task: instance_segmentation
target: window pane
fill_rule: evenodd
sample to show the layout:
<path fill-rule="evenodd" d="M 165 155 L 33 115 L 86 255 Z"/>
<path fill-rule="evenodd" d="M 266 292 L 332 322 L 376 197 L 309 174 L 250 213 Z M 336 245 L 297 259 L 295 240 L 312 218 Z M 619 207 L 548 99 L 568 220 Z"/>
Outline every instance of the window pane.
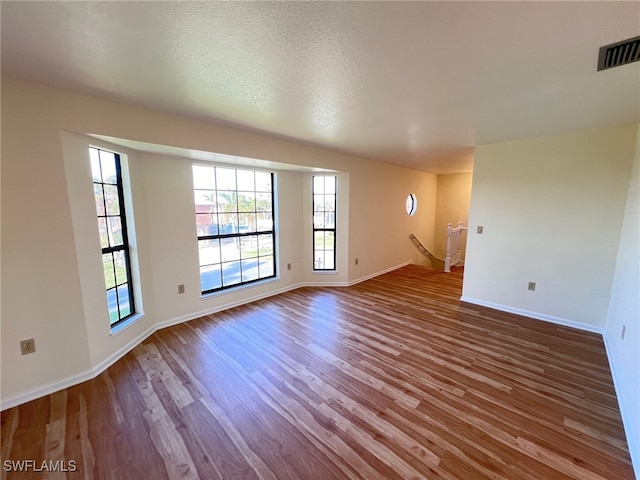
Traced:
<path fill-rule="evenodd" d="M 205 214 L 196 214 L 196 221 L 198 236 L 216 235 L 219 233 L 217 220 L 218 222 L 217 214 L 213 213 L 209 213 Z"/>
<path fill-rule="evenodd" d="M 258 267 L 259 263 L 257 258 L 251 258 L 253 259 L 242 260 L 242 282 L 257 280 L 259 278 L 259 274 Z"/>
<path fill-rule="evenodd" d="M 315 232 L 314 233 L 314 250 L 323 250 L 325 247 L 325 232 L 323 231 L 317 231 Z"/>
<path fill-rule="evenodd" d="M 213 265 L 205 266 L 200 268 L 201 288 L 202 292 L 217 289 L 222 287 L 221 267 L 218 263 L 217 265 Z"/>
<path fill-rule="evenodd" d="M 273 231 L 273 222 L 272 218 L 271 213 L 261 212 L 257 215 L 257 231 Z"/>
<path fill-rule="evenodd" d="M 332 250 L 328 250 L 324 252 L 324 261 L 325 263 L 323 268 L 326 269 L 331 270 L 335 269 L 335 264 L 334 251 Z"/>
<path fill-rule="evenodd" d="M 256 236 L 251 236 L 247 237 L 243 237 L 240 239 L 241 251 L 241 258 L 244 259 L 252 258 L 258 256 L 258 241 Z"/>
<path fill-rule="evenodd" d="M 323 233 L 325 233 L 325 249 L 332 250 L 334 250 L 335 242 L 335 232 L 333 231 L 328 231 Z"/>
<path fill-rule="evenodd" d="M 120 317 L 126 317 L 132 313 L 130 303 L 128 284 L 125 284 L 118 287 L 117 288 L 118 301 L 120 312 Z"/>
<path fill-rule="evenodd" d="M 108 223 L 107 221 L 108 227 L 109 245 L 113 247 L 123 245 L 121 218 L 119 217 L 107 217 Z"/>
<path fill-rule="evenodd" d="M 102 255 L 103 259 L 103 266 L 106 288 L 109 289 L 115 287 L 115 269 L 113 259 L 113 253 L 106 253 Z"/>
<path fill-rule="evenodd" d="M 238 229 L 237 222 L 237 214 L 219 214 L 218 218 L 219 218 L 219 231 L 220 235 L 237 233 Z"/>
<path fill-rule="evenodd" d="M 335 229 L 335 212 L 325 212 L 324 215 L 324 228 L 330 228 Z"/>
<path fill-rule="evenodd" d="M 223 286 L 228 286 L 240 283 L 241 281 L 241 264 L 239 260 L 234 262 L 223 263 L 222 266 Z"/>
<path fill-rule="evenodd" d="M 98 216 L 105 216 L 105 207 L 103 191 L 101 184 L 94 184 L 94 193 L 96 205 L 96 211 Z"/>
<path fill-rule="evenodd" d="M 270 193 L 257 193 L 256 196 L 256 210 L 260 212 L 272 212 L 272 199 Z"/>
<path fill-rule="evenodd" d="M 272 192 L 272 181 L 270 173 L 262 172 L 255 172 L 256 191 L 261 192 Z"/>
<path fill-rule="evenodd" d="M 114 265 L 115 269 L 115 281 L 118 286 L 127 282 L 127 267 L 125 258 L 124 251 L 113 252 Z"/>
<path fill-rule="evenodd" d="M 258 238 L 259 254 L 260 256 L 273 255 L 274 247 L 274 243 L 272 235 L 260 235 Z"/>
<path fill-rule="evenodd" d="M 209 166 L 193 165 L 194 189 L 210 189 L 212 190 L 216 188 L 215 183 L 215 168 Z"/>
<path fill-rule="evenodd" d="M 220 239 L 221 245 L 221 254 L 223 262 L 235 260 L 240 260 L 240 255 L 239 240 L 236 236 L 231 238 L 224 238 Z"/>
<path fill-rule="evenodd" d="M 237 170 L 237 190 L 242 191 L 255 191 L 254 171 L 249 171 Z"/>
<path fill-rule="evenodd" d="M 102 182 L 110 184 L 117 184 L 117 176 L 116 169 L 115 156 L 113 153 L 102 150 L 100 150 L 100 159 L 102 174 Z"/>
<path fill-rule="evenodd" d="M 201 240 L 198 242 L 199 250 L 199 262 L 202 266 L 206 265 L 219 264 L 221 261 L 220 239 L 214 239 L 212 240 Z"/>
<path fill-rule="evenodd" d="M 325 220 L 325 215 L 321 212 L 316 212 L 314 215 L 313 220 L 314 228 L 323 228 L 325 227 L 324 218 Z"/>
<path fill-rule="evenodd" d="M 313 193 L 316 194 L 323 194 L 325 191 L 325 186 L 324 177 L 320 176 L 315 176 L 313 179 Z"/>
<path fill-rule="evenodd" d="M 110 247 L 109 246 L 108 231 L 106 218 L 98 218 L 99 233 L 101 246 L 102 249 Z"/>
<path fill-rule="evenodd" d="M 315 252 L 314 269 L 323 270 L 331 270 L 335 269 L 335 265 L 334 254 L 333 250 L 319 250 Z"/>
<path fill-rule="evenodd" d="M 240 221 L 239 229 L 239 233 L 248 233 L 255 232 L 257 228 L 257 221 L 255 213 L 240 213 L 239 216 L 239 223 Z"/>
<path fill-rule="evenodd" d="M 97 149 L 90 148 L 89 152 L 90 154 L 90 160 L 93 179 L 94 182 L 102 182 L 102 177 L 100 168 L 99 153 Z"/>
<path fill-rule="evenodd" d="M 331 195 L 325 195 L 324 204 L 324 210 L 327 211 L 333 212 L 336 208 L 335 201 L 335 196 Z"/>
<path fill-rule="evenodd" d="M 238 192 L 238 212 L 255 212 L 256 208 L 256 204 L 255 193 L 251 192 Z"/>
<path fill-rule="evenodd" d="M 117 293 L 116 288 L 112 288 L 107 291 L 107 298 L 108 308 L 110 320 L 110 324 L 112 325 L 120 319 L 118 310 Z"/>
<path fill-rule="evenodd" d="M 227 213 L 232 212 L 237 212 L 238 208 L 237 201 L 237 196 L 236 192 L 223 192 L 217 194 L 217 207 L 219 212 L 223 212 Z"/>
<path fill-rule="evenodd" d="M 335 195 L 336 191 L 336 177 L 334 176 L 326 176 L 328 177 L 323 177 L 325 178 L 324 189 L 324 193 L 328 194 Z"/>
<path fill-rule="evenodd" d="M 117 186 L 113 185 L 104 185 L 104 195 L 106 203 L 106 215 L 119 215 L 120 213 L 118 193 Z"/>
<path fill-rule="evenodd" d="M 231 169 L 216 167 L 217 179 L 217 190 L 236 191 L 236 171 L 233 169 Z"/>
<path fill-rule="evenodd" d="M 214 190 L 194 190 L 194 202 L 196 206 L 196 212 L 216 212 L 218 203 L 216 194 Z"/>
<path fill-rule="evenodd" d="M 264 278 L 269 277 L 275 275 L 274 262 L 273 256 L 268 256 L 264 257 L 260 257 L 259 262 L 259 272 L 260 278 Z"/>

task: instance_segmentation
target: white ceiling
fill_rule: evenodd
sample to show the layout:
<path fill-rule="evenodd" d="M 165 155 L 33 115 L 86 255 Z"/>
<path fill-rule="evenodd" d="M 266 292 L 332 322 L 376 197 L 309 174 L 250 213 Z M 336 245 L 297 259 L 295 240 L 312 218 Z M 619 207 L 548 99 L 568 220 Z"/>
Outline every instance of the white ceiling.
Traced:
<path fill-rule="evenodd" d="M 598 47 L 640 34 L 640 1 L 565 2 L 103 2 L 1 2 L 2 74 L 8 75 L 205 120 L 226 123 L 312 143 L 362 156 L 438 173 L 471 170 L 475 145 L 640 121 L 640 62 L 596 73 Z"/>

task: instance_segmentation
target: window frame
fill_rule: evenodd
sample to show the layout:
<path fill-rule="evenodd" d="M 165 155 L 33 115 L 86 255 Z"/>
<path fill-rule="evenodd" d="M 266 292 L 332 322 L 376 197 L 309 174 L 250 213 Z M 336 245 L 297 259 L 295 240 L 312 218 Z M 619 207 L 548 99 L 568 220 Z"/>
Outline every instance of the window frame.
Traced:
<path fill-rule="evenodd" d="M 101 256 L 104 273 L 104 255 L 112 255 L 114 286 L 108 289 L 106 272 L 104 276 L 107 299 L 107 307 L 109 312 L 110 326 L 112 330 L 119 326 L 137 314 L 135 301 L 129 236 L 122 170 L 122 163 L 120 154 L 104 148 L 89 146 L 90 159 L 92 150 L 97 151 L 100 167 L 100 182 L 95 181 L 92 164 L 92 180 L 95 194 L 96 184 L 101 186 L 102 192 L 104 216 L 97 209 L 97 199 L 95 200 L 96 212 L 96 217 L 98 221 L 98 234 L 100 235 L 99 219 L 104 218 L 107 225 L 109 218 L 119 218 L 121 227 L 122 243 L 121 245 L 103 247 L 101 242 Z M 106 182 L 103 176 L 101 152 L 105 152 L 114 156 L 116 184 Z M 116 186 L 119 213 L 111 216 L 108 211 L 104 185 Z M 124 282 L 118 283 L 115 262 L 113 254 L 117 252 L 123 252 L 125 265 L 124 272 L 126 277 Z M 120 296 L 117 289 L 125 284 L 129 301 L 129 313 L 123 316 L 121 310 Z M 114 290 L 117 310 L 117 320 L 112 322 L 109 307 L 109 290 Z"/>
<path fill-rule="evenodd" d="M 313 272 L 337 272 L 337 214 L 338 192 L 338 179 L 337 175 L 312 175 L 312 256 Z M 316 256 L 318 251 L 326 252 L 331 251 L 325 248 L 321 250 L 316 250 L 316 235 L 318 232 L 333 233 L 333 268 L 318 268 Z M 321 193 L 316 193 L 316 178 L 324 178 L 326 183 L 326 178 L 333 178 L 334 183 L 333 194 L 327 194 L 325 190 Z M 333 196 L 333 210 L 316 210 L 315 206 L 316 195 Z M 324 214 L 333 213 L 333 227 L 316 227 L 316 213 L 321 212 Z"/>
<path fill-rule="evenodd" d="M 234 165 L 209 165 L 201 163 L 192 163 L 192 171 L 195 214 L 196 220 L 196 230 L 200 225 L 197 217 L 205 212 L 198 212 L 198 205 L 195 200 L 195 194 L 199 191 L 209 191 L 218 196 L 220 192 L 235 194 L 236 204 L 236 210 L 234 214 L 239 215 L 243 213 L 256 214 L 256 229 L 251 231 L 242 231 L 242 227 L 238 220 L 237 232 L 233 224 L 231 232 L 221 233 L 220 222 L 216 224 L 217 234 L 201 234 L 196 231 L 196 239 L 199 257 L 198 261 L 200 273 L 200 290 L 203 297 L 276 278 L 278 273 L 277 254 L 276 209 L 276 177 L 275 172 L 249 168 L 238 168 Z M 200 255 L 200 241 L 221 241 L 229 239 L 238 239 L 238 247 L 240 254 L 239 259 L 225 261 L 222 255 L 222 246 L 220 242 L 220 261 L 203 265 Z M 239 190 L 237 182 L 239 171 L 253 173 L 255 178 L 255 173 L 268 174 L 270 179 L 270 192 L 259 191 L 255 183 L 253 190 Z M 256 200 L 254 211 L 241 211 L 238 201 L 240 193 L 253 193 L 257 200 L 258 194 L 270 193 L 271 211 L 260 211 Z M 260 236 L 271 235 L 271 253 L 262 257 L 272 256 L 273 269 L 272 274 L 265 276 L 260 276 Z M 208 189 L 196 188 L 194 167 L 201 167 L 212 168 L 215 172 L 215 189 Z M 205 289 L 202 280 L 202 270 L 204 266 L 220 265 L 220 286 L 212 288 Z M 235 190 L 219 189 L 217 169 L 233 170 L 236 181 Z M 240 262 L 240 281 L 225 285 L 225 279 L 223 268 L 225 263 Z M 258 278 L 242 280 L 242 260 L 250 260 L 255 258 L 257 262 Z M 258 253 L 256 257 L 242 258 L 242 245 L 243 239 L 251 239 L 253 236 L 258 247 Z M 271 228 L 267 230 L 260 230 L 257 225 L 259 212 L 269 213 L 271 217 Z M 228 215 L 231 213 L 217 211 L 207 213 Z"/>
<path fill-rule="evenodd" d="M 405 203 L 405 207 L 406 211 L 409 216 L 414 216 L 417 210 L 417 196 L 413 193 L 409 193 L 406 199 Z"/>

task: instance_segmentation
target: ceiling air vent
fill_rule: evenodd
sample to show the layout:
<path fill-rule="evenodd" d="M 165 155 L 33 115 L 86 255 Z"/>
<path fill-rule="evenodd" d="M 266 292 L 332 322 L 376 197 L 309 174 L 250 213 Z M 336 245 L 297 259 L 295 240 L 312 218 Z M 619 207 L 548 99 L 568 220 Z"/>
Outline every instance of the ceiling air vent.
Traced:
<path fill-rule="evenodd" d="M 598 66 L 597 70 L 599 71 L 635 62 L 640 60 L 640 36 L 601 47 L 599 50 Z"/>

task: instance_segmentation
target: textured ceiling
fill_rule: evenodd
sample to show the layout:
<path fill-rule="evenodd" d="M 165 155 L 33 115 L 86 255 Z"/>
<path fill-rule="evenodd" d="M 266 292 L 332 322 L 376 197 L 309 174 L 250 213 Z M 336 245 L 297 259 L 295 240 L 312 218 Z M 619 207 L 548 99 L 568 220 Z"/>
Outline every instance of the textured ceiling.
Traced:
<path fill-rule="evenodd" d="M 598 47 L 640 34 L 640 2 L 589 2 L 1 2 L 2 74 L 21 78 L 210 121 L 223 122 L 320 145 L 361 156 L 439 173 L 470 170 L 475 145 L 640 121 L 640 62 L 603 72 L 596 72 Z"/>

